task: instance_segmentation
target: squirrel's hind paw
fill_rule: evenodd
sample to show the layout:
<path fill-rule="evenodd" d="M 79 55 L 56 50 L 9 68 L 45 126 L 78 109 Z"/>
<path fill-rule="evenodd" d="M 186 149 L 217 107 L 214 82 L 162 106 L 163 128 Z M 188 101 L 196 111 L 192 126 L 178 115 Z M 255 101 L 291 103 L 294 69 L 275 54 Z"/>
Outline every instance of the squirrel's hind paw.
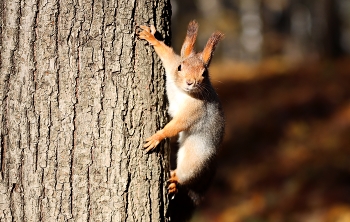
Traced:
<path fill-rule="evenodd" d="M 176 183 L 170 183 L 167 188 L 168 192 L 169 195 L 173 195 L 177 193 L 178 192 L 177 185 Z"/>
<path fill-rule="evenodd" d="M 175 171 L 171 171 L 169 180 L 167 181 L 168 185 L 167 190 L 168 190 L 168 194 L 171 195 L 175 195 L 178 191 L 178 187 L 177 189 L 178 183 L 178 178 Z"/>

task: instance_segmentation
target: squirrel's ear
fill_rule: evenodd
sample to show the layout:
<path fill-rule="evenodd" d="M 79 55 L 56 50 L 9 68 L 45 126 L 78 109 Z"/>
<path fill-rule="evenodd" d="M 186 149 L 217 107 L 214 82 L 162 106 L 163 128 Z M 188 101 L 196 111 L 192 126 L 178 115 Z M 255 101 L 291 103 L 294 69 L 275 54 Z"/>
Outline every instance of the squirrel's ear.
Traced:
<path fill-rule="evenodd" d="M 209 39 L 202 53 L 202 59 L 205 65 L 208 66 L 211 60 L 212 55 L 219 41 L 223 39 L 224 36 L 225 35 L 218 31 L 217 31 L 213 33 Z"/>
<path fill-rule="evenodd" d="M 196 39 L 198 31 L 198 23 L 194 20 L 190 22 L 188 26 L 187 33 L 186 37 L 182 46 L 181 53 L 181 57 L 184 58 L 188 57 L 194 50 L 194 46 Z"/>

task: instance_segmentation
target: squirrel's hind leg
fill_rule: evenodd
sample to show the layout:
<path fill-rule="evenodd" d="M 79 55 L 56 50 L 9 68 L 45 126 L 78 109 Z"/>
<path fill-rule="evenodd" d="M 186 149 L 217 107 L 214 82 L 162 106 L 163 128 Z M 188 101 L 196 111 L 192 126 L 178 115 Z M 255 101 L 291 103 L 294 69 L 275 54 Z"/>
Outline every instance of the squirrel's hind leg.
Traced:
<path fill-rule="evenodd" d="M 176 171 L 179 184 L 183 185 L 187 185 L 192 182 L 193 179 L 196 178 L 203 168 L 205 164 L 206 164 L 210 154 L 209 152 L 205 152 L 206 150 L 206 144 L 201 141 L 195 137 L 187 137 L 182 143 L 177 155 L 177 162 Z"/>

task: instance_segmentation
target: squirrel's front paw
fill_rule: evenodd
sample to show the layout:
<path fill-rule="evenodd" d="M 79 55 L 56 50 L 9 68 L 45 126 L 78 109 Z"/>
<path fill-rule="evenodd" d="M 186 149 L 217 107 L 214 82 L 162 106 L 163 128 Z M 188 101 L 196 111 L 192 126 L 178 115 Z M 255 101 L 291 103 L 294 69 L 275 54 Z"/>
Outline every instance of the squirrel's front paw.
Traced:
<path fill-rule="evenodd" d="M 164 137 L 160 131 L 159 131 L 150 137 L 146 139 L 146 145 L 145 143 L 143 147 L 147 150 L 145 151 L 148 152 L 154 149 L 160 142 L 160 141 L 164 139 Z"/>
<path fill-rule="evenodd" d="M 143 39 L 147 41 L 152 44 L 154 44 L 152 43 L 156 40 L 154 36 L 154 35 L 156 32 L 156 30 L 154 26 L 152 24 L 150 27 L 142 25 L 138 26 L 143 30 L 137 33 L 137 34 L 140 39 Z"/>

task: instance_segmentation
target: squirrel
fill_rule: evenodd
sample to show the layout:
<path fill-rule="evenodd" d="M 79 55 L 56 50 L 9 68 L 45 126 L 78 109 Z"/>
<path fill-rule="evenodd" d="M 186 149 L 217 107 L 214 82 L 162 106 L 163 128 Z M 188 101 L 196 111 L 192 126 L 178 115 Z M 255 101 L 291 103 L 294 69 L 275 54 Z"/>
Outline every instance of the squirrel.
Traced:
<path fill-rule="evenodd" d="M 172 48 L 155 38 L 156 29 L 153 25 L 149 26 L 139 25 L 141 30 L 137 34 L 140 39 L 146 40 L 149 44 L 153 46 L 155 51 L 160 58 L 166 71 L 166 91 L 169 103 L 169 114 L 172 118 L 170 122 L 162 129 L 158 131 L 153 135 L 145 140 L 144 148 L 148 152 L 152 150 L 164 139 L 178 135 L 179 149 L 177 155 L 177 160 L 176 169 L 170 172 L 167 190 L 172 199 L 176 199 L 179 191 L 184 190 L 184 195 L 190 198 L 193 206 L 197 206 L 200 202 L 215 172 L 215 162 L 219 147 L 223 139 L 225 123 L 223 112 L 218 96 L 210 82 L 208 70 L 212 57 L 214 51 L 218 43 L 224 36 L 221 32 L 217 31 L 213 33 L 207 42 L 203 51 L 199 53 L 194 52 L 194 46 L 198 31 L 198 23 L 194 20 L 189 23 L 186 36 L 181 49 L 181 56 L 177 55 Z"/>

